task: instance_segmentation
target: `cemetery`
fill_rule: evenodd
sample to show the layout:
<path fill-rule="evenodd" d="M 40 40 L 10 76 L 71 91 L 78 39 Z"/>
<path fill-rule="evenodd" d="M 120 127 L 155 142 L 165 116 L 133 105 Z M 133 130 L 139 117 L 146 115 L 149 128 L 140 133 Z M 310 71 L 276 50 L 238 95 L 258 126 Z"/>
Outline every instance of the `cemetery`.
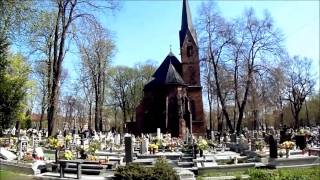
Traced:
<path fill-rule="evenodd" d="M 93 133 L 93 136 L 86 136 L 86 133 L 76 134 L 67 133 L 64 137 L 60 131 L 56 137 L 46 137 L 46 133 L 35 130 L 20 130 L 19 136 L 11 135 L 12 129 L 6 136 L 1 138 L 1 169 L 42 177 L 87 179 L 91 177 L 115 179 L 125 175 L 124 171 L 129 167 L 136 168 L 140 166 L 151 169 L 162 164 L 172 171 L 172 175 L 176 174 L 178 179 L 194 179 L 212 174 L 235 174 L 253 169 L 270 169 L 303 168 L 312 167 L 319 171 L 320 156 L 319 127 L 306 128 L 292 133 L 289 140 L 282 136 L 280 132 L 271 129 L 267 132 L 257 131 L 249 131 L 236 138 L 226 132 L 226 137 L 219 137 L 215 131 L 211 138 L 201 137 L 195 137 L 189 134 L 181 138 L 172 137 L 168 134 L 163 134 L 159 127 L 157 133 L 137 136 L 130 134 L 124 135 L 110 132 L 102 133 Z M 244 179 L 251 176 L 242 174 Z M 304 138 L 299 137 L 304 133 Z M 289 131 L 283 134 L 287 136 Z"/>
<path fill-rule="evenodd" d="M 174 23 L 169 22 L 175 14 L 168 16 L 162 10 L 170 10 L 171 5 L 178 7 L 176 0 L 161 6 L 159 15 L 143 14 L 147 24 L 136 15 L 150 9 L 140 5 L 143 1 L 86 0 L 82 1 L 75 0 L 29 1 L 10 0 L 0 2 L 0 180 L 86 179 L 90 180 L 222 180 L 248 179 L 253 180 L 320 180 L 320 174 L 320 95 L 312 70 L 312 63 L 307 57 L 291 56 L 285 49 L 283 43 L 284 35 L 276 28 L 269 13 L 265 12 L 263 17 L 257 16 L 251 8 L 237 18 L 224 18 L 220 13 L 215 1 L 203 2 L 194 26 L 192 21 L 191 10 L 188 0 L 182 0 L 179 4 L 182 8 L 180 30 L 176 34 L 176 48 L 170 50 L 158 67 L 150 61 L 130 67 L 112 64 L 117 49 L 113 31 L 99 20 L 116 23 L 107 17 L 120 9 L 121 3 L 134 3 L 134 15 L 123 13 L 126 17 L 118 32 L 128 31 L 131 36 L 119 36 L 129 49 L 120 51 L 130 59 L 141 58 L 137 54 L 160 51 L 157 40 L 173 34 L 169 31 Z M 160 20 L 149 17 L 163 18 L 168 25 L 161 24 Z M 299 42 L 297 46 L 302 47 L 309 43 L 303 44 Z M 149 1 L 158 5 L 163 2 Z M 100 10 L 108 12 L 102 16 Z M 158 32 L 159 28 L 163 33 L 162 37 Z M 139 41 L 145 41 L 142 47 Z M 156 45 L 152 50 L 147 48 Z M 70 60 L 63 63 L 64 58 Z"/>

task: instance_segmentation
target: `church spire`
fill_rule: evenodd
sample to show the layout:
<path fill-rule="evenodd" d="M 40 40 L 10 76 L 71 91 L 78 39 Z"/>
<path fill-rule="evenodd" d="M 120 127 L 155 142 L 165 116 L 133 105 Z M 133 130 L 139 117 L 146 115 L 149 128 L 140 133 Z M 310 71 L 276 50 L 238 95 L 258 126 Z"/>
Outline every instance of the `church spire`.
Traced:
<path fill-rule="evenodd" d="M 190 10 L 188 0 L 183 0 L 182 13 L 181 29 L 179 33 L 180 37 L 180 47 L 182 47 L 186 36 L 187 36 L 188 31 L 189 31 L 195 43 L 197 43 L 196 37 L 196 33 L 192 23 L 191 13 Z"/>

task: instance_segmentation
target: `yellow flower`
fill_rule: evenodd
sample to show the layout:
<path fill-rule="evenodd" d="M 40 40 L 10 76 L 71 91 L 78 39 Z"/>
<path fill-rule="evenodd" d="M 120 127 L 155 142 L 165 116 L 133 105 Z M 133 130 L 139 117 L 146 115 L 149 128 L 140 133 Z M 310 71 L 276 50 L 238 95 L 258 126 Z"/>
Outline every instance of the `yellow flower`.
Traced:
<path fill-rule="evenodd" d="M 64 158 L 67 160 L 69 160 L 73 159 L 73 154 L 70 150 L 66 150 L 64 154 Z"/>
<path fill-rule="evenodd" d="M 72 140 L 72 136 L 70 135 L 66 135 L 65 139 L 64 137 L 65 141 L 70 142 Z"/>

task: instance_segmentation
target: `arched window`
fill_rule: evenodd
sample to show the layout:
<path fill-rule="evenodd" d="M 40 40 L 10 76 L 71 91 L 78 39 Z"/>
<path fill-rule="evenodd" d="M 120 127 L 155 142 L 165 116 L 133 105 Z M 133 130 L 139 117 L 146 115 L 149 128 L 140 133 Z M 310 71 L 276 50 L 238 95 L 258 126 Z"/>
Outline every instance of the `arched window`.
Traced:
<path fill-rule="evenodd" d="M 193 55 L 193 46 L 187 46 L 187 56 L 190 57 Z"/>
<path fill-rule="evenodd" d="M 196 109 L 195 102 L 192 98 L 190 101 L 190 108 L 192 115 L 192 121 L 196 121 L 196 118 L 195 120 L 196 116 Z"/>

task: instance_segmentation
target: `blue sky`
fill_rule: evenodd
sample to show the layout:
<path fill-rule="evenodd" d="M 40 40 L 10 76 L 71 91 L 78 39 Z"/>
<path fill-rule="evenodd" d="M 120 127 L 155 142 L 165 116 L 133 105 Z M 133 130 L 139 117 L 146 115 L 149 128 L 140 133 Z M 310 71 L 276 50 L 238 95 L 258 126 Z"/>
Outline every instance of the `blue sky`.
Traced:
<path fill-rule="evenodd" d="M 179 37 L 178 35 L 181 23 L 181 17 L 182 1 L 178 0 L 149 1 L 123 1 L 122 8 L 115 16 L 109 16 L 105 15 L 99 17 L 103 24 L 114 33 L 114 39 L 117 47 L 117 51 L 113 60 L 113 65 L 125 65 L 132 66 L 139 62 L 143 62 L 147 60 L 152 60 L 160 64 L 170 50 L 170 44 L 172 47 L 172 51 L 179 59 Z M 222 16 L 228 18 L 235 18 L 241 15 L 246 8 L 253 7 L 258 16 L 263 14 L 264 10 L 268 10 L 273 18 L 276 26 L 282 31 L 286 38 L 284 43 L 290 55 L 296 55 L 305 56 L 313 59 L 313 71 L 317 74 L 319 86 L 319 22 L 319 1 L 273 1 L 218 1 L 217 3 Z M 197 17 L 199 7 L 203 1 L 191 1 L 189 2 L 194 22 Z M 68 55 L 65 61 L 65 66 L 70 67 L 75 67 L 74 64 L 75 55 Z M 73 72 L 68 72 L 73 77 L 77 75 Z"/>

